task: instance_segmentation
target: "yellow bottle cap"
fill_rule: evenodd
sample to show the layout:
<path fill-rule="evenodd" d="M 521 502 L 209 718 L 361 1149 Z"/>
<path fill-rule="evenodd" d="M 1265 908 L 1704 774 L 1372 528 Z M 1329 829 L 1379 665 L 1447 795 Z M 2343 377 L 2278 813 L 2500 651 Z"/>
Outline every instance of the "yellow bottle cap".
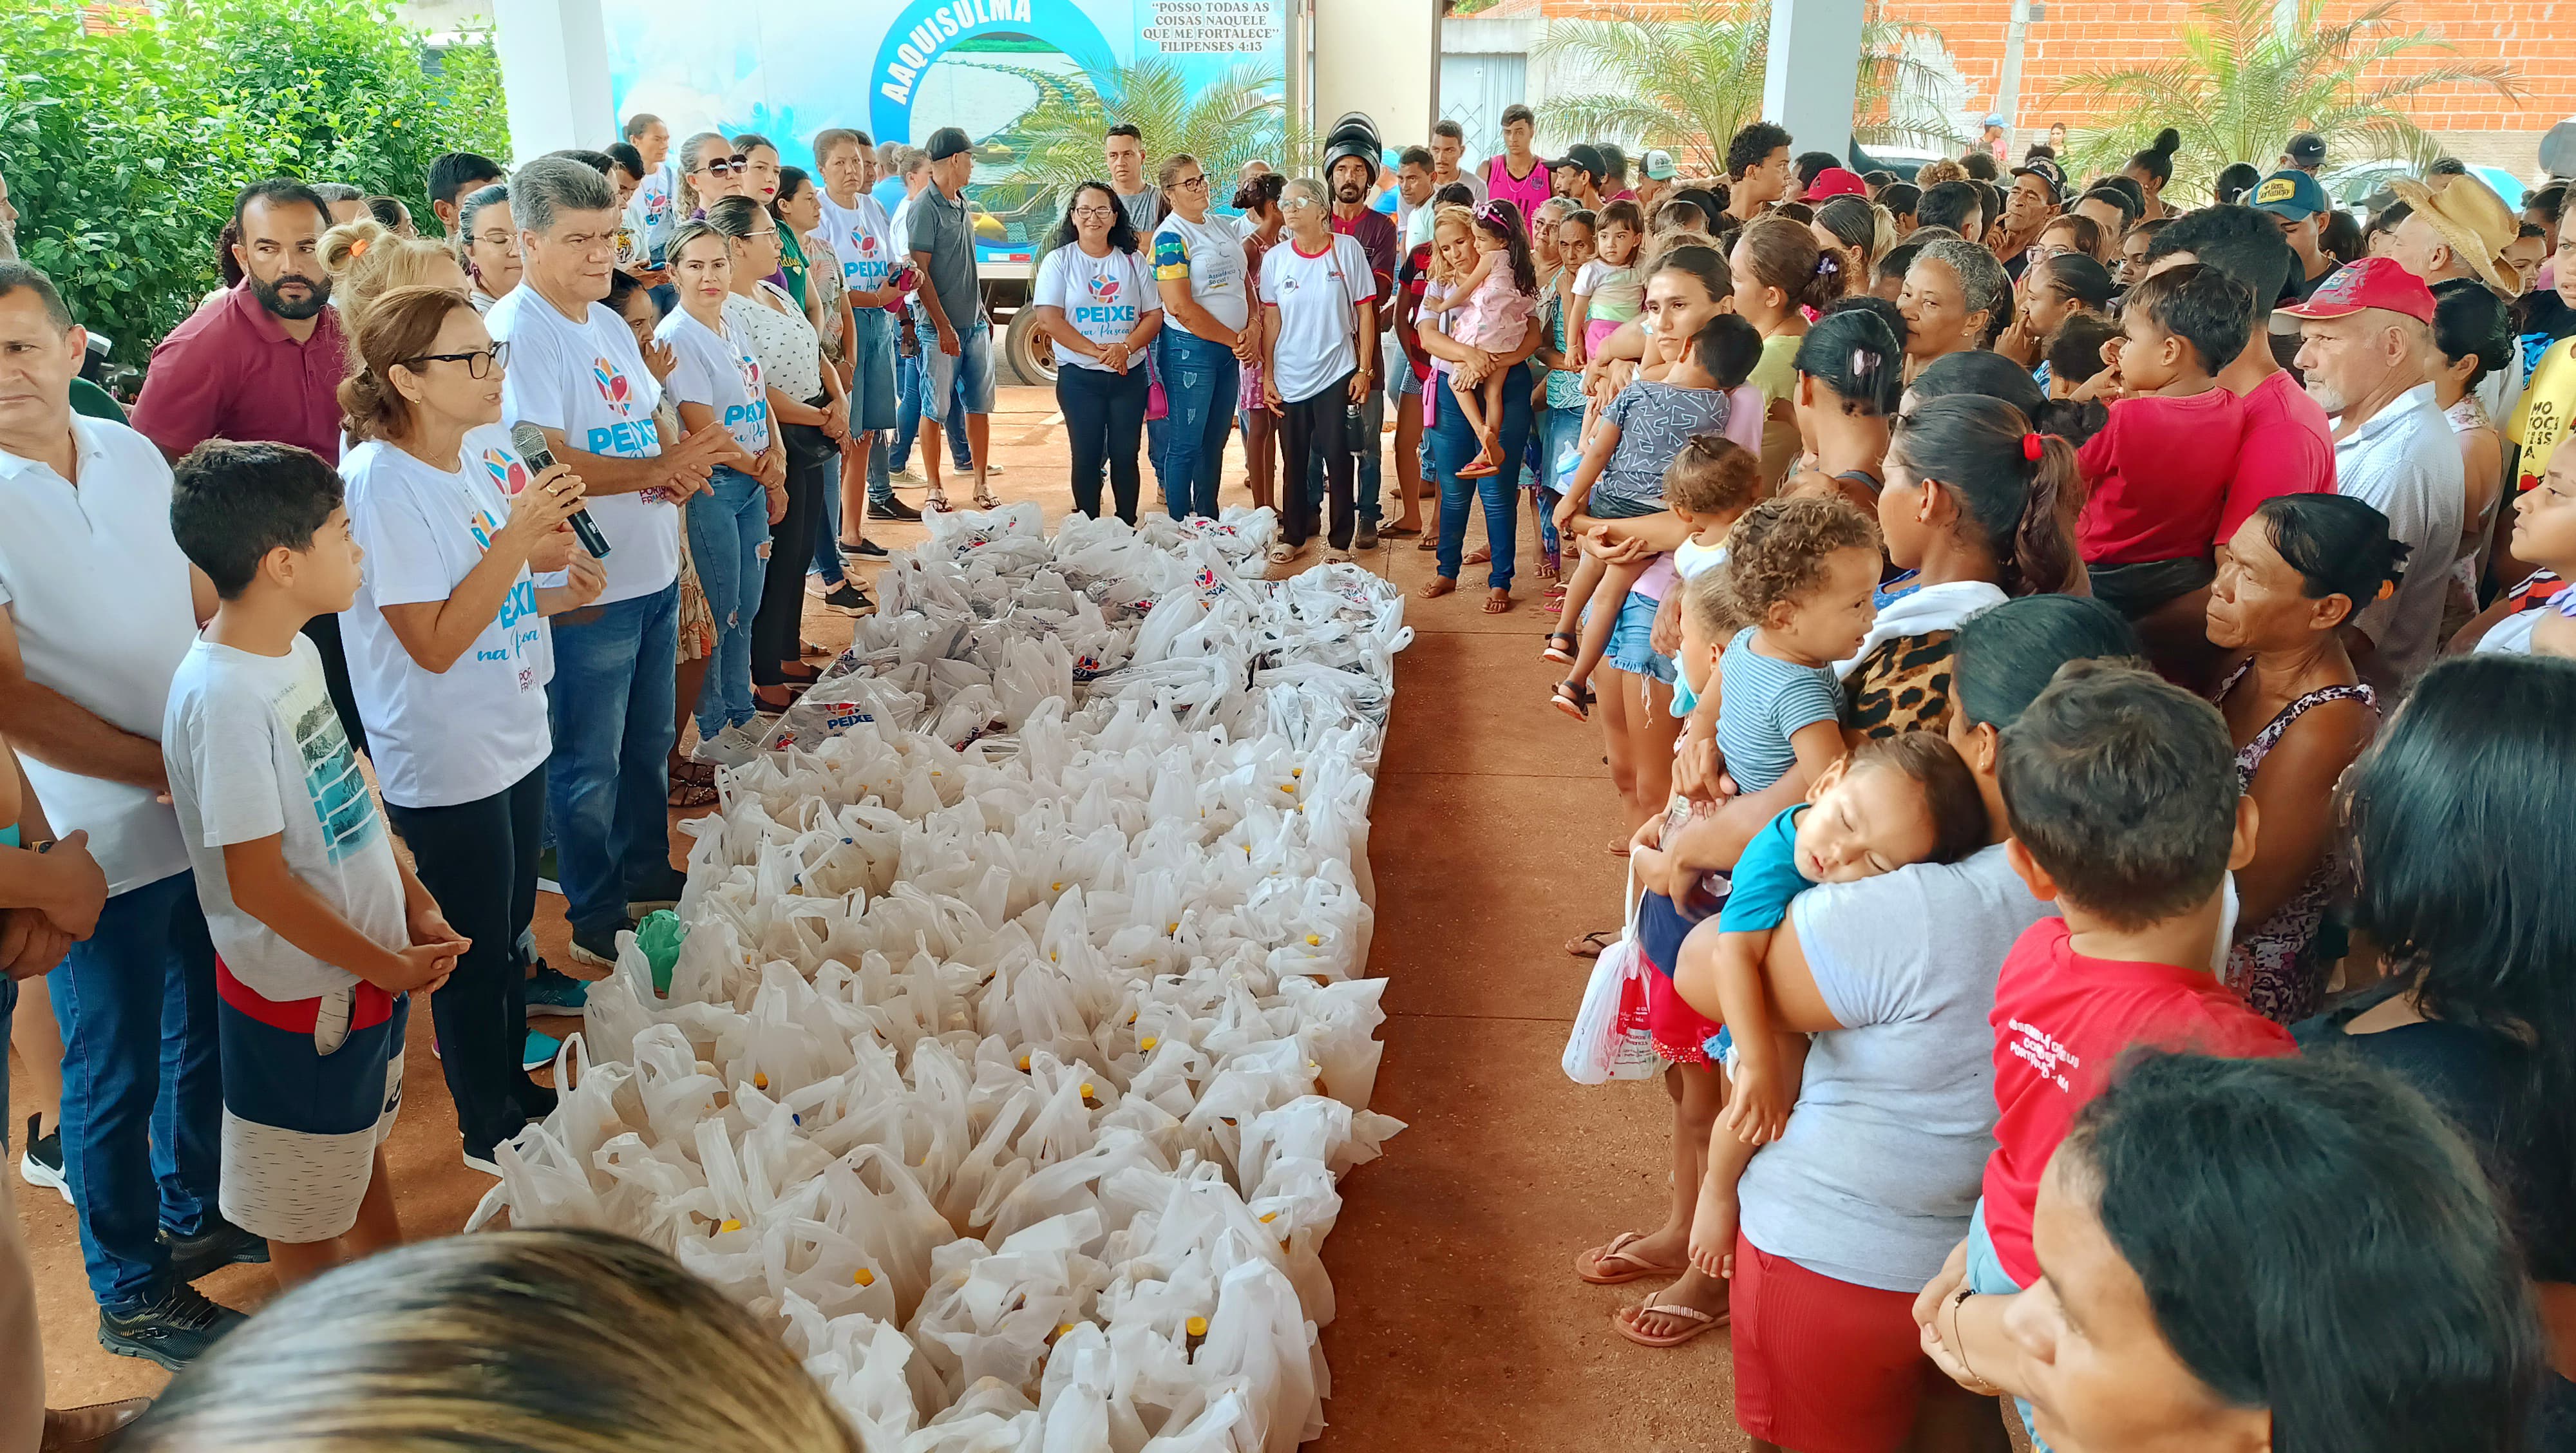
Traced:
<path fill-rule="evenodd" d="M 1302 767 L 1298 768 L 1292 768 L 1292 777 L 1298 778 L 1302 778 Z"/>
<path fill-rule="evenodd" d="M 1068 1322 L 1058 1325 L 1053 1335 L 1059 1338 L 1073 1330 L 1077 1324 Z"/>
<path fill-rule="evenodd" d="M 1167 924 L 1167 933 L 1176 933 L 1178 926 L 1177 920 Z"/>
<path fill-rule="evenodd" d="M 1314 934 L 1310 934 L 1306 936 L 1306 941 L 1309 946 L 1320 946 L 1320 935 Z"/>
<path fill-rule="evenodd" d="M 767 1089 L 769 1082 L 765 1072 L 756 1072 L 753 1078 L 754 1087 L 760 1089 Z"/>
<path fill-rule="evenodd" d="M 875 1276 L 871 1269 L 862 1266 L 853 1273 L 853 1284 L 863 1287 L 873 1286 L 875 1280 Z"/>
<path fill-rule="evenodd" d="M 1187 1320 L 1187 1332 L 1190 1337 L 1204 1337 L 1207 1333 L 1208 1324 L 1204 1317 L 1194 1316 Z"/>
<path fill-rule="evenodd" d="M 1023 1072 L 1029 1071 L 1031 1067 L 1032 1057 L 1025 1054 L 1019 1058 L 1018 1067 Z"/>
<path fill-rule="evenodd" d="M 1090 1099 L 1094 1097 L 1094 1085 L 1090 1082 L 1084 1082 L 1081 1086 L 1080 1091 L 1081 1099 Z"/>
<path fill-rule="evenodd" d="M 1280 788 L 1281 791 L 1293 794 L 1296 789 L 1293 782 L 1289 784 L 1282 784 Z"/>
<path fill-rule="evenodd" d="M 1055 881 L 1051 887 L 1051 891 L 1063 891 L 1065 884 L 1061 881 Z"/>
<path fill-rule="evenodd" d="M 716 1234 L 730 1233 L 742 1229 L 742 1223 L 739 1219 L 727 1218 L 720 1223 Z"/>
<path fill-rule="evenodd" d="M 1277 1211 L 1265 1213 L 1258 1218 L 1262 1224 L 1268 1224 L 1276 1220 L 1279 1214 Z"/>
<path fill-rule="evenodd" d="M 1155 1036 L 1146 1036 L 1140 1043 L 1140 1049 L 1145 1052 L 1152 1052 L 1159 1045 L 1159 1038 Z"/>

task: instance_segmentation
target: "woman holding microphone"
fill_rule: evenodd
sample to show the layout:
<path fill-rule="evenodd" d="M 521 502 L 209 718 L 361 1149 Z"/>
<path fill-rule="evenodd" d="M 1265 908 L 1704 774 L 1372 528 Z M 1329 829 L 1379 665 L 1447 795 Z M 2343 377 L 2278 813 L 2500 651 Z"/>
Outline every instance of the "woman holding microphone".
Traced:
<path fill-rule="evenodd" d="M 352 345 L 356 367 L 338 393 L 352 447 L 341 463 L 352 533 L 368 557 L 365 579 L 343 621 L 353 685 L 390 819 L 413 852 L 420 877 L 471 945 L 430 1007 L 469 1165 L 494 1174 L 492 1148 L 553 1108 L 554 1092 L 528 1080 L 528 1006 L 580 1013 L 584 986 L 554 970 L 529 981 L 519 947 L 533 914 L 550 733 L 546 692 L 554 664 L 546 616 L 587 606 L 602 590 L 606 576 L 565 523 L 581 507 L 582 481 L 560 467 L 532 472 L 499 422 L 507 346 L 495 343 L 466 297 L 440 287 L 404 287 L 383 295 L 360 322 Z"/>

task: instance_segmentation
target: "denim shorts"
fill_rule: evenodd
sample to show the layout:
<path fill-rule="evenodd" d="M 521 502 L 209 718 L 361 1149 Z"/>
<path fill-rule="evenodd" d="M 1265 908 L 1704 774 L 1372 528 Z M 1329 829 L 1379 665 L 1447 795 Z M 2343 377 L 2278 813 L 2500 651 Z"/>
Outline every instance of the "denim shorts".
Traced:
<path fill-rule="evenodd" d="M 859 430 L 883 430 L 898 427 L 895 318 L 880 308 L 860 310 L 855 316 L 850 385 L 850 427 Z"/>
<path fill-rule="evenodd" d="M 922 417 L 944 422 L 953 391 L 962 396 L 963 407 L 968 415 L 991 414 L 996 399 L 990 322 L 980 317 L 969 329 L 959 331 L 960 353 L 953 358 L 940 349 L 935 330 L 925 318 L 918 330 L 927 375 L 921 399 Z"/>
<path fill-rule="evenodd" d="M 1655 653 L 1651 646 L 1653 623 L 1660 603 L 1632 590 L 1622 603 L 1604 657 L 1611 668 L 1671 685 L 1679 679 L 1672 659 Z M 1594 605 L 1588 603 L 1583 614 L 1588 619 Z"/>

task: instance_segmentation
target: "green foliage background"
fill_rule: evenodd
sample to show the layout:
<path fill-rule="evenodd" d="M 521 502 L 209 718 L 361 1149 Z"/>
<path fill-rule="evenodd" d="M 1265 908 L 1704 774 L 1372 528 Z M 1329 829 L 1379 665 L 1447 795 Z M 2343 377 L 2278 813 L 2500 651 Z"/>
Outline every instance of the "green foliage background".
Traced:
<path fill-rule="evenodd" d="M 392 0 L 173 0 L 157 14 L 141 5 L 106 12 L 93 33 L 71 0 L 8 0 L 9 19 L 0 26 L 0 143 L 23 259 L 52 276 L 80 321 L 113 337 L 115 361 L 136 365 L 218 280 L 215 243 L 241 185 L 280 173 L 398 196 L 426 224 L 423 178 L 431 157 L 460 148 L 507 160 L 507 129 L 498 65 L 487 36 L 451 47 L 429 68 L 421 35 L 401 23 Z"/>

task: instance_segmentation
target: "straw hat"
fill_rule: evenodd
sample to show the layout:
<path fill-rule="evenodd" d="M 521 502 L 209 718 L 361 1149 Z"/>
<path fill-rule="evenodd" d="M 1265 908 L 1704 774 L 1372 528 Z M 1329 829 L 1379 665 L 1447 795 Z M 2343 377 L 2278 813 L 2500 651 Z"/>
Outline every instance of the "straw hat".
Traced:
<path fill-rule="evenodd" d="M 2518 237 L 2520 220 L 2491 187 L 2475 176 L 2455 176 L 2439 193 L 2419 181 L 2409 179 L 2394 181 L 2391 189 L 2410 206 L 2413 215 L 2424 219 L 2484 283 L 2509 297 L 2519 292 L 2518 277 L 2502 262 L 2502 254 Z"/>

